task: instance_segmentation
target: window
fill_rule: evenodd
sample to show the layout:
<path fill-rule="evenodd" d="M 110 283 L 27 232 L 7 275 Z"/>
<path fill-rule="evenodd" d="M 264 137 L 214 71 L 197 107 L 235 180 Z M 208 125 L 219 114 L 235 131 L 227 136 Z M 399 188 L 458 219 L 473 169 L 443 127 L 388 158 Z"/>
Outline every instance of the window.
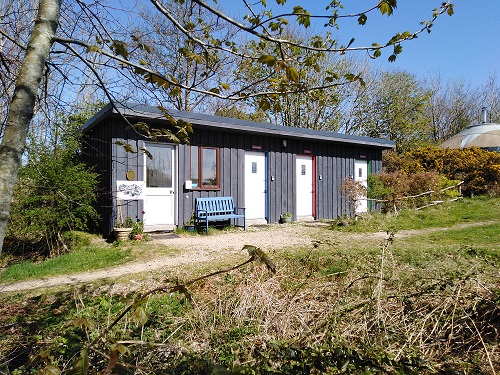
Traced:
<path fill-rule="evenodd" d="M 191 177 L 193 189 L 220 189 L 219 163 L 219 148 L 191 146 Z"/>
<path fill-rule="evenodd" d="M 252 162 L 251 165 L 251 173 L 256 174 L 257 172 L 257 164 L 256 162 Z"/>
<path fill-rule="evenodd" d="M 301 165 L 301 175 L 306 175 L 306 165 Z"/>

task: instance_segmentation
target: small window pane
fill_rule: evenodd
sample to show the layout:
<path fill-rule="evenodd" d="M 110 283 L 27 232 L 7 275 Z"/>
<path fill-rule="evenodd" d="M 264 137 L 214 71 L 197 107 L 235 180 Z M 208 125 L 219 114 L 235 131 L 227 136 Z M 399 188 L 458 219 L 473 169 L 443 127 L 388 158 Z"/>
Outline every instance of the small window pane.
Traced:
<path fill-rule="evenodd" d="M 202 186 L 217 186 L 217 151 L 214 149 L 202 149 L 202 164 L 203 162 L 202 171 L 202 179 L 203 177 Z"/>
<path fill-rule="evenodd" d="M 195 188 L 199 187 L 199 181 L 198 170 L 199 166 L 198 157 L 198 147 L 196 146 L 191 146 L 191 174 L 192 186 Z"/>
<path fill-rule="evenodd" d="M 257 164 L 256 162 L 252 162 L 252 164 L 251 169 L 252 173 L 257 173 Z"/>
<path fill-rule="evenodd" d="M 363 177 L 362 168 L 359 168 L 358 173 L 358 175 L 360 178 Z"/>
<path fill-rule="evenodd" d="M 153 146 L 148 146 L 147 149 L 153 159 L 146 157 L 146 187 L 153 187 L 172 188 L 172 153 L 171 148 L 167 147 Z"/>
<path fill-rule="evenodd" d="M 301 165 L 301 175 L 306 175 L 306 165 Z"/>

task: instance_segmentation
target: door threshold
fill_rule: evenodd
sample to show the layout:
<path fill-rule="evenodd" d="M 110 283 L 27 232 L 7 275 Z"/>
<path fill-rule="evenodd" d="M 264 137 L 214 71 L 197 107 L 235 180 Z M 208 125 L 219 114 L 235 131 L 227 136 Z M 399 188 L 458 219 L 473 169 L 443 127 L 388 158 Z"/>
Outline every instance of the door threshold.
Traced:
<path fill-rule="evenodd" d="M 145 225 L 143 231 L 147 233 L 154 232 L 168 231 L 170 232 L 175 230 L 176 229 L 176 225 L 172 224 L 164 224 L 162 225 Z"/>

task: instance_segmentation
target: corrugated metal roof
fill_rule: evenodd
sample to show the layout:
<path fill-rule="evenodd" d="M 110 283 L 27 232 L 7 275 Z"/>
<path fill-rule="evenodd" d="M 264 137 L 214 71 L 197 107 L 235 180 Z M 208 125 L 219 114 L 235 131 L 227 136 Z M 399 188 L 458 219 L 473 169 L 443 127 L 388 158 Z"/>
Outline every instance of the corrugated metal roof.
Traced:
<path fill-rule="evenodd" d="M 364 145 L 382 148 L 395 148 L 395 142 L 390 140 L 350 135 L 339 133 L 302 128 L 280 126 L 278 125 L 224 117 L 169 109 L 168 112 L 174 119 L 189 122 L 196 126 L 213 128 L 246 133 L 252 133 L 295 138 Z M 113 105 L 109 104 L 84 124 L 82 128 L 83 133 L 90 131 L 93 127 L 97 125 L 104 119 L 109 116 L 116 116 L 120 114 L 126 117 L 131 117 L 143 119 L 160 120 L 165 119 L 161 111 L 156 107 L 130 103 Z"/>

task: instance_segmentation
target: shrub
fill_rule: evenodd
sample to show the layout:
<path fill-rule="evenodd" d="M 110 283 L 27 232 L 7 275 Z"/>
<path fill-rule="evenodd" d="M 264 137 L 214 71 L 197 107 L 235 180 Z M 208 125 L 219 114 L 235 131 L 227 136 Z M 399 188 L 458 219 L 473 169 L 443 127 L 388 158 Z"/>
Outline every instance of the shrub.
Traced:
<path fill-rule="evenodd" d="M 419 207 L 427 204 L 434 200 L 440 199 L 445 195 L 450 197 L 458 195 L 455 190 L 450 189 L 443 192 L 440 190 L 456 185 L 459 181 L 448 180 L 445 176 L 441 176 L 436 172 L 419 172 L 411 174 L 406 174 L 400 171 L 394 172 L 384 172 L 369 176 L 368 181 L 369 198 L 381 200 L 383 210 L 386 212 L 393 210 L 398 210 L 408 207 Z M 428 194 L 423 193 L 433 192 Z"/>
<path fill-rule="evenodd" d="M 78 162 L 79 141 L 75 134 L 75 130 L 82 124 L 86 117 L 82 115 L 76 115 L 65 119 L 65 125 L 68 130 L 66 134 L 57 138 L 51 146 L 32 143 L 27 164 L 20 169 L 11 207 L 11 212 L 6 232 L 5 251 L 14 254 L 22 254 L 33 251 L 46 255 L 53 256 L 68 250 L 65 239 L 64 232 L 77 230 L 82 231 L 86 230 L 90 221 L 97 219 L 97 213 L 92 205 L 96 199 L 94 191 L 97 187 L 97 174 L 88 169 L 83 163 Z"/>
<path fill-rule="evenodd" d="M 477 148 L 457 149 L 449 149 L 437 147 L 424 147 L 399 155 L 394 152 L 389 152 L 385 153 L 383 158 L 384 168 L 385 172 L 399 172 L 407 175 L 422 172 L 436 172 L 444 176 L 450 180 L 464 180 L 463 191 L 465 195 L 493 193 L 499 190 L 500 172 L 500 153 Z"/>

